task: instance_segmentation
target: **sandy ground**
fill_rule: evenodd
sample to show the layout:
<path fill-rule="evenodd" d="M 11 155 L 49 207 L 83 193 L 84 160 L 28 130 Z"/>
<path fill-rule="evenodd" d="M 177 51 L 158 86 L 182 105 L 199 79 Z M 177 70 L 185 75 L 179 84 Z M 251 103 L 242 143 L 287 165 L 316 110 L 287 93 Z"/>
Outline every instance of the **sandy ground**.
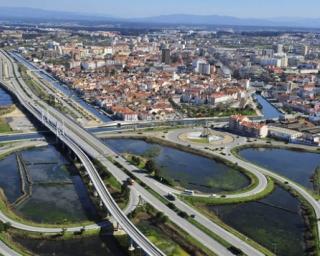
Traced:
<path fill-rule="evenodd" d="M 20 131 L 25 132 L 34 131 L 34 129 L 35 129 L 33 125 L 28 119 L 25 115 L 20 109 L 16 107 L 15 110 L 9 113 L 2 116 L 8 123 L 10 127 L 13 131 Z"/>

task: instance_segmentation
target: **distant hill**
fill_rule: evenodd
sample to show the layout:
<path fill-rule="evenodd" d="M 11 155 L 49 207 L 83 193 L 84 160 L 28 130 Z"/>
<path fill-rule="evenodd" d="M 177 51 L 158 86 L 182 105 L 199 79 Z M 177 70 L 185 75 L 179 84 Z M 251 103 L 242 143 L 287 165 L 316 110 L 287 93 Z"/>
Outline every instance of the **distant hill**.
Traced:
<path fill-rule="evenodd" d="M 305 27 L 320 28 L 320 18 L 285 18 L 287 17 L 279 18 L 262 19 L 252 18 L 239 18 L 230 16 L 208 15 L 197 15 L 177 14 L 172 15 L 165 15 L 153 17 L 139 18 L 135 19 L 131 19 L 131 21 L 138 22 L 160 23 L 163 24 L 180 24 L 184 25 L 188 24 L 201 25 L 228 25 L 235 26 L 233 25 L 244 26 L 277 26 L 300 27 Z"/>
<path fill-rule="evenodd" d="M 269 19 L 245 18 L 239 18 L 230 16 L 208 15 L 196 15 L 180 14 L 164 15 L 152 17 L 138 18 L 119 18 L 106 15 L 96 14 L 87 14 L 72 12 L 54 11 L 31 8 L 0 7 L 0 20 L 12 19 L 52 20 L 56 21 L 59 20 L 66 21 L 70 20 L 79 21 L 90 21 L 113 22 L 147 23 L 154 24 L 202 25 L 219 25 L 242 26 L 266 26 L 301 27 L 320 28 L 320 18 L 291 18 L 281 17 Z"/>

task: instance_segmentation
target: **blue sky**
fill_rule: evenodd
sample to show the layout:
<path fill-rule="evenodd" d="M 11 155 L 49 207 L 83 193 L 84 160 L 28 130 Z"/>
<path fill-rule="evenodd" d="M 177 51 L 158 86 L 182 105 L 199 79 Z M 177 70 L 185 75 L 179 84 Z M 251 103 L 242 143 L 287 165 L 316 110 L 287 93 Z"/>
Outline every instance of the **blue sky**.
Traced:
<path fill-rule="evenodd" d="M 200 14 L 204 15 L 209 14 L 227 15 L 241 17 L 256 17 L 260 18 L 269 17 L 320 17 L 320 0 L 111 0 L 23 0 L 0 0 L 0 6 L 25 7 L 30 7 L 54 10 L 59 10 L 80 12 L 93 13 L 98 13 L 107 14 L 112 16 L 129 17 L 142 17 L 166 14 L 174 14 L 178 13 L 193 14 Z"/>

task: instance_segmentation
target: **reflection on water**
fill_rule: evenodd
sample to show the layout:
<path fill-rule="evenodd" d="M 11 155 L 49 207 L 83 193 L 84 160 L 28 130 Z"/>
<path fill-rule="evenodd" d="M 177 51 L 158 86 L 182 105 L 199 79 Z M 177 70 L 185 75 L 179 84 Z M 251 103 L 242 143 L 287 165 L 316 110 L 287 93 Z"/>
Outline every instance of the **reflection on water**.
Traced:
<path fill-rule="evenodd" d="M 304 152 L 282 149 L 275 149 L 265 148 L 255 149 L 245 149 L 240 151 L 240 156 L 256 164 L 260 165 L 292 180 L 308 188 L 312 188 L 312 182 L 309 180 L 314 173 L 316 167 L 320 165 L 320 154 Z"/>
<path fill-rule="evenodd" d="M 262 108 L 261 111 L 263 114 L 264 118 L 269 119 L 277 118 L 282 114 L 272 105 L 264 98 L 260 95 L 257 94 L 256 97 L 257 101 L 261 104 Z"/>
<path fill-rule="evenodd" d="M 95 236 L 75 239 L 63 241 L 51 240 L 40 240 L 24 238 L 18 236 L 13 239 L 22 245 L 27 249 L 33 253 L 37 255 L 44 256 L 53 256 L 51 255 L 60 256 L 95 256 L 99 255 L 114 256 L 123 256 L 127 255 L 119 246 L 117 242 L 114 237 L 110 236 Z"/>
<path fill-rule="evenodd" d="M 91 201 L 84 183 L 79 175 L 69 161 L 58 151 L 52 146 L 31 149 L 22 152 L 21 156 L 27 167 L 27 169 L 32 181 L 32 194 L 30 198 L 15 207 L 16 212 L 26 218 L 36 222 L 57 223 L 72 222 L 90 220 L 94 220 L 98 217 L 94 206 Z M 13 154 L 0 161 L 0 185 L 3 189 L 7 198 L 11 203 L 15 202 L 17 198 L 21 196 L 21 185 L 20 174 L 17 166 L 16 155 Z"/>
<path fill-rule="evenodd" d="M 0 88 L 0 108 L 1 106 L 5 106 L 12 105 L 13 103 L 12 97 L 4 90 L 4 89 Z"/>

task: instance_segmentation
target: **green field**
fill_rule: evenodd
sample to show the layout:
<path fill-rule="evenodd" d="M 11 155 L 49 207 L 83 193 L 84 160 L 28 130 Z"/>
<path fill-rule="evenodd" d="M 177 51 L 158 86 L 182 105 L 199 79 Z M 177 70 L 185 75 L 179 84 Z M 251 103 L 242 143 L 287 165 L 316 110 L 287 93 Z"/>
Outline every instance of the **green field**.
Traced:
<path fill-rule="evenodd" d="M 7 133 L 12 131 L 10 127 L 6 121 L 5 119 L 1 118 L 0 119 L 0 133 Z"/>

